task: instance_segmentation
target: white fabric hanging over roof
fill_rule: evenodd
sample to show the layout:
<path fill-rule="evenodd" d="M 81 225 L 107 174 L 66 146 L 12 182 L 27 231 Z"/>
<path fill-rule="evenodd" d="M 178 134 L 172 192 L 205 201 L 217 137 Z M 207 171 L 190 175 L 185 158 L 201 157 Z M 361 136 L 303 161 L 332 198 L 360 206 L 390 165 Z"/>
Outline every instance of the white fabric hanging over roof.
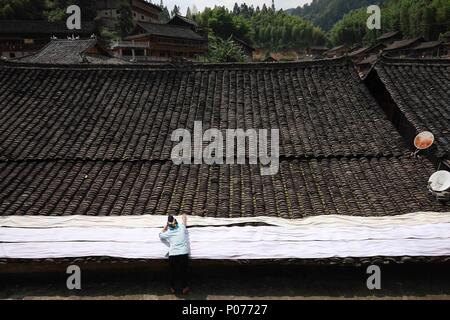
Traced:
<path fill-rule="evenodd" d="M 441 212 L 417 212 L 403 215 L 371 217 L 338 215 L 329 215 L 313 216 L 300 219 L 287 219 L 263 216 L 255 217 L 231 218 L 216 218 L 210 217 L 188 216 L 188 224 L 191 226 L 223 226 L 236 224 L 257 223 L 262 223 L 274 226 L 306 226 L 317 225 L 340 226 L 362 226 L 366 225 L 371 227 L 401 225 L 413 225 L 429 223 L 450 223 L 450 212 L 445 213 Z M 155 215 L 127 216 L 92 216 L 73 215 L 69 216 L 0 216 L 0 227 L 37 228 L 78 227 L 115 227 L 128 228 L 151 227 L 163 227 L 167 221 L 167 216 Z"/>
<path fill-rule="evenodd" d="M 393 256 L 450 256 L 450 213 L 416 213 L 401 216 L 371 218 L 347 216 L 325 216 L 313 217 L 300 220 L 288 220 L 266 217 L 227 219 L 188 217 L 188 225 L 196 225 L 188 229 L 189 233 L 192 259 L 270 259 Z M 86 217 L 82 216 L 62 217 L 0 217 L 0 258 L 49 258 L 99 256 L 156 259 L 164 258 L 167 252 L 167 246 L 159 240 L 158 235 L 167 218 L 162 216 L 122 217 Z M 233 226 L 234 223 L 263 222 L 269 226 Z"/>

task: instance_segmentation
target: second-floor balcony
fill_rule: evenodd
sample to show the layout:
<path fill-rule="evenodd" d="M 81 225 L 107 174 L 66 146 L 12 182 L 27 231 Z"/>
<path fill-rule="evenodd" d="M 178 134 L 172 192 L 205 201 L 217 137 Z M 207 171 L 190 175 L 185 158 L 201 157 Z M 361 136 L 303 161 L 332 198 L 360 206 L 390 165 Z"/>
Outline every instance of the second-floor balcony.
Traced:
<path fill-rule="evenodd" d="M 111 49 L 122 48 L 127 48 L 134 49 L 132 48 L 141 49 L 146 49 L 150 48 L 150 44 L 149 42 L 129 41 L 112 41 L 110 45 L 111 47 Z"/>

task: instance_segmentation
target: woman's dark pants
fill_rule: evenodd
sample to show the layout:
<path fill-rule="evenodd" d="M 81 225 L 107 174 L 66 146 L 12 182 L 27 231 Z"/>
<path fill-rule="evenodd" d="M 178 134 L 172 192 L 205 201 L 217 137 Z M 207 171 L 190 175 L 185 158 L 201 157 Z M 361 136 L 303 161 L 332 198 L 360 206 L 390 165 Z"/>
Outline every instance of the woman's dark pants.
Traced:
<path fill-rule="evenodd" d="M 176 289 L 176 285 L 179 284 L 181 285 L 181 288 L 186 288 L 188 285 L 188 253 L 183 255 L 179 255 L 169 256 L 170 274 L 170 282 L 171 288 Z"/>

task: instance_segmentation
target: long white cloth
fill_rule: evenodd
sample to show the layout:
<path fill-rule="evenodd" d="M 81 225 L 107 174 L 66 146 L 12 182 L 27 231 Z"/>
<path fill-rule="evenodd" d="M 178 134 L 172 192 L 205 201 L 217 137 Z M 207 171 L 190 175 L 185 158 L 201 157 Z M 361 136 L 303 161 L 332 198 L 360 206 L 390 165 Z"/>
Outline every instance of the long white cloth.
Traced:
<path fill-rule="evenodd" d="M 450 213 L 426 213 L 422 212 L 399 216 L 370 218 L 349 216 L 322 216 L 296 220 L 263 217 L 251 218 L 223 219 L 195 217 L 189 217 L 189 224 L 196 226 L 189 228 L 191 257 L 195 259 L 269 259 L 392 256 L 450 256 Z M 168 246 L 159 240 L 160 227 L 164 224 L 166 217 L 157 216 L 95 217 L 76 216 L 64 217 L 39 217 L 14 216 L 0 218 L 0 258 L 44 258 L 102 256 L 155 259 L 165 258 Z M 235 223 L 258 222 L 268 224 L 268 226 L 233 226 Z"/>
<path fill-rule="evenodd" d="M 399 225 L 411 225 L 450 222 L 450 212 L 445 213 L 439 212 L 418 212 L 408 214 L 393 216 L 369 217 L 337 215 L 330 215 L 314 216 L 301 219 L 286 219 L 274 217 L 261 216 L 257 217 L 233 218 L 219 218 L 192 216 L 188 216 L 189 226 L 223 226 L 236 224 L 255 223 L 262 223 L 274 226 L 299 226 L 297 227 L 316 225 L 341 226 L 362 226 L 367 225 L 371 227 Z M 0 216 L 0 227 L 35 228 L 78 227 L 114 227 L 129 228 L 152 227 L 163 227 L 167 221 L 167 216 L 150 215 L 132 216 L 91 216 L 74 215 L 70 216 Z"/>

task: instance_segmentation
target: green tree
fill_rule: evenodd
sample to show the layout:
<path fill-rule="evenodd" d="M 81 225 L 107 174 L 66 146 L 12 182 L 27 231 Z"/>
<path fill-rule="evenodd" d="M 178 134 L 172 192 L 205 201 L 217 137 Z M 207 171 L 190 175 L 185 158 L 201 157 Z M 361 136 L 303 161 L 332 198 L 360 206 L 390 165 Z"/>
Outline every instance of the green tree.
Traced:
<path fill-rule="evenodd" d="M 186 12 L 186 16 L 188 19 L 192 19 L 192 15 L 190 7 L 188 7 Z"/>
<path fill-rule="evenodd" d="M 118 30 L 119 30 L 122 37 L 127 35 L 131 33 L 133 29 L 132 14 L 131 6 L 129 1 L 125 0 L 121 0 L 119 8 L 120 16 L 118 24 Z"/>
<path fill-rule="evenodd" d="M 169 21 L 170 19 L 170 14 L 168 9 L 167 6 L 163 6 L 162 8 L 162 12 L 160 14 L 160 19 L 163 23 Z"/>
<path fill-rule="evenodd" d="M 172 11 L 171 10 L 171 15 L 172 17 L 178 15 L 180 15 L 180 8 L 176 5 L 174 5 L 174 7 Z"/>
<path fill-rule="evenodd" d="M 209 62 L 215 62 L 219 63 L 228 62 L 241 62 L 245 61 L 246 56 L 243 52 L 240 47 L 239 47 L 232 41 L 231 37 L 225 40 L 218 37 L 210 37 L 208 54 L 204 58 Z"/>
<path fill-rule="evenodd" d="M 382 6 L 382 28 L 381 32 L 385 32 L 397 30 L 402 32 L 406 36 L 410 37 L 423 36 L 428 39 L 437 39 L 440 34 L 450 30 L 450 0 L 386 0 Z M 372 43 L 377 38 L 377 32 L 366 29 L 366 21 L 368 16 L 364 8 L 351 11 L 335 24 L 329 33 L 331 41 L 336 45 L 344 43 L 351 44 L 361 41 L 368 44 Z"/>
<path fill-rule="evenodd" d="M 45 19 L 44 12 L 47 7 L 47 3 L 46 0 L 0 0 L 0 19 L 21 19 L 25 20 L 32 19 Z"/>

